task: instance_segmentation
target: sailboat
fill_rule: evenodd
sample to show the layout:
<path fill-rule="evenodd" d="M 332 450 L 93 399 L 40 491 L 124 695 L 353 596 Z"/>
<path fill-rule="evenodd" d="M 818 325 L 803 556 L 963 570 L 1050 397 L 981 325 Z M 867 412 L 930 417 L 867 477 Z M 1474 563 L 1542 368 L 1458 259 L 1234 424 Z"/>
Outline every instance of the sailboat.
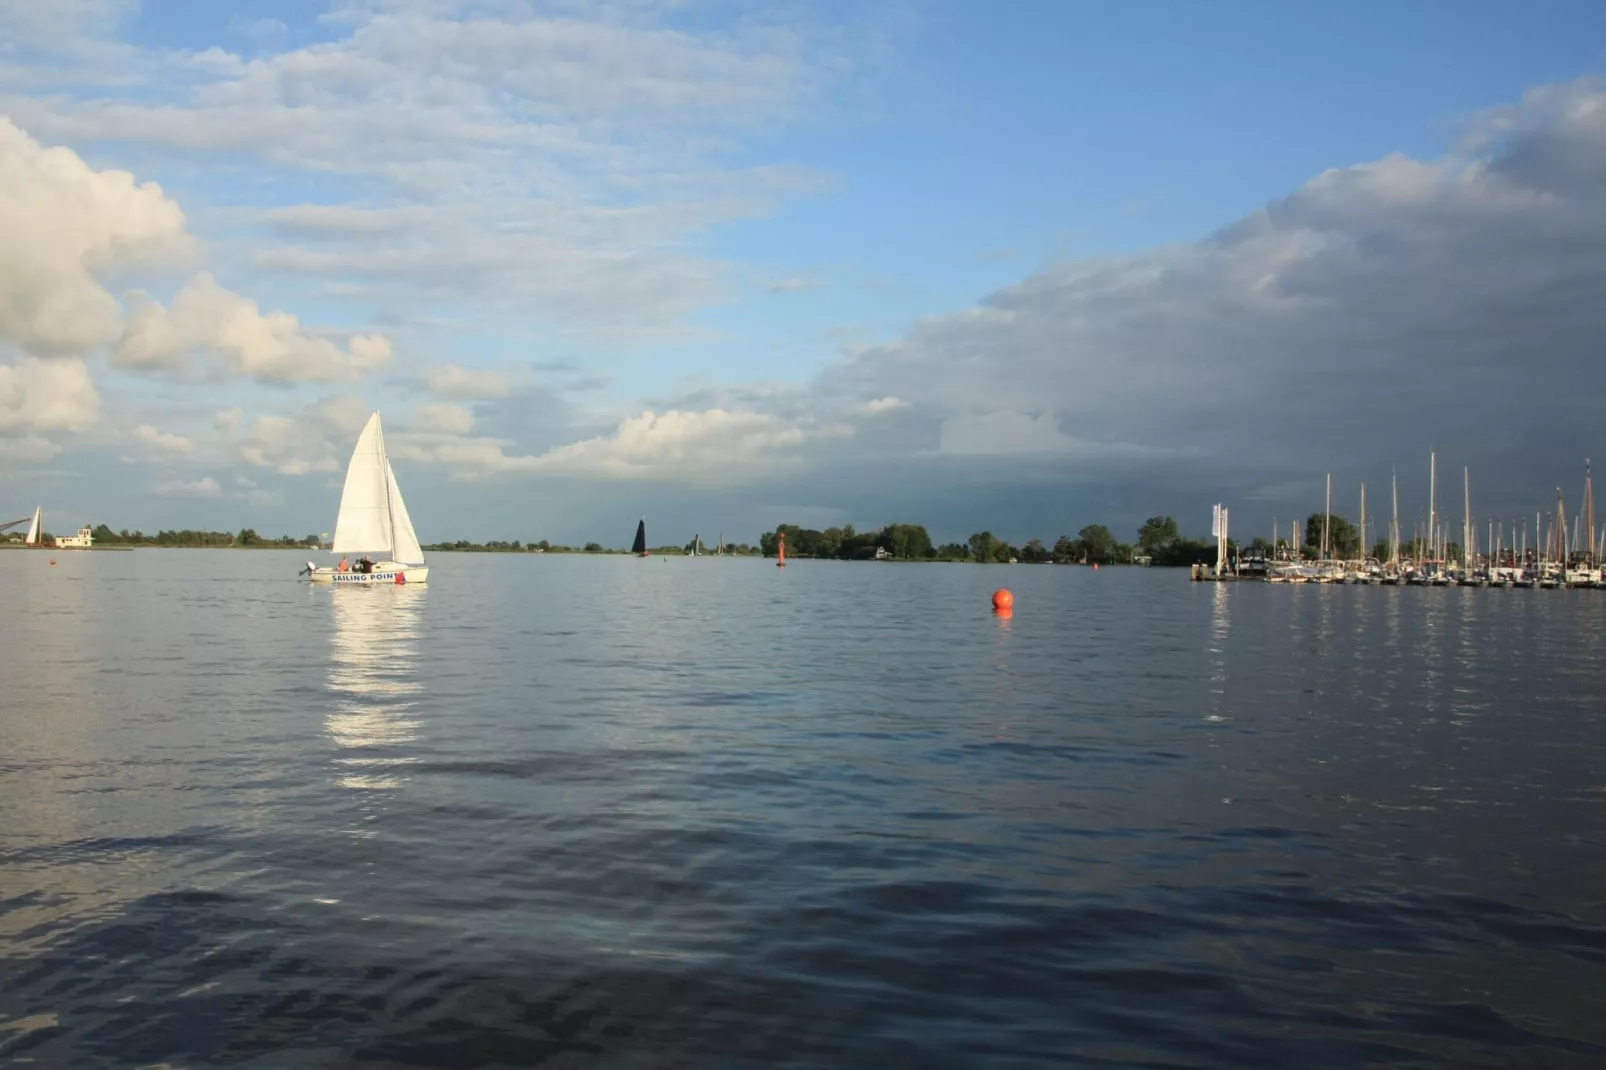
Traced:
<path fill-rule="evenodd" d="M 649 556 L 647 548 L 644 517 L 639 521 L 632 549 L 632 553 L 640 557 L 644 558 Z"/>
<path fill-rule="evenodd" d="M 32 549 L 41 546 L 42 530 L 42 506 L 37 506 L 24 540 L 24 544 Z"/>
<path fill-rule="evenodd" d="M 332 543 L 332 552 L 344 555 L 340 567 L 314 567 L 310 561 L 305 571 L 313 583 L 356 584 L 387 583 L 398 584 L 427 582 L 428 572 L 418 540 L 385 449 L 380 414 L 374 412 L 358 438 L 348 467 Z M 348 566 L 347 555 L 358 554 L 373 562 L 369 565 Z"/>
<path fill-rule="evenodd" d="M 691 556 L 703 556 L 702 551 L 702 545 L 700 541 L 700 534 L 696 534 L 694 538 Z"/>

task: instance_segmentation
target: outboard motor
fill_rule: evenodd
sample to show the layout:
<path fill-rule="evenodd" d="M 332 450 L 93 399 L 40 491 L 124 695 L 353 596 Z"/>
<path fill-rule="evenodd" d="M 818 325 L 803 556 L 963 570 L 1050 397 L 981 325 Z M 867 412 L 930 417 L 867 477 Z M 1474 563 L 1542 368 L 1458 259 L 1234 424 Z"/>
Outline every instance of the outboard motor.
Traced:
<path fill-rule="evenodd" d="M 315 571 L 316 567 L 315 563 L 311 561 L 308 561 L 305 568 L 298 575 L 310 575 Z"/>

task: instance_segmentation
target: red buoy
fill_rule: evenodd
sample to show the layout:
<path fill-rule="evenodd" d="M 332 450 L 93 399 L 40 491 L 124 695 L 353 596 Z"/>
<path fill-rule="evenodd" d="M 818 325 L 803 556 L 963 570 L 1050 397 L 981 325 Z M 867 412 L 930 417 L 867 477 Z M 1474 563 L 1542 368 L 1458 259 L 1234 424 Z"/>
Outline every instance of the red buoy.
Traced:
<path fill-rule="evenodd" d="M 405 585 L 405 576 L 403 571 L 397 571 L 395 578 L 395 585 Z"/>
<path fill-rule="evenodd" d="M 1011 591 L 1007 589 L 999 589 L 992 595 L 992 604 L 995 610 L 1003 611 L 1012 609 L 1014 601 L 1014 597 Z"/>

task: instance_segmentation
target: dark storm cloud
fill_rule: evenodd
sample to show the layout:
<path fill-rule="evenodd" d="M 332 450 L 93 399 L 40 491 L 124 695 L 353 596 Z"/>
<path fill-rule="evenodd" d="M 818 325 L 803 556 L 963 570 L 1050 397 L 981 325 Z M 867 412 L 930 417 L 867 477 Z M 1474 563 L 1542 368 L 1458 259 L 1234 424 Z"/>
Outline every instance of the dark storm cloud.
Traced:
<path fill-rule="evenodd" d="M 1403 471 L 1402 512 L 1426 495 L 1427 451 L 1438 449 L 1442 475 L 1453 469 L 1457 518 L 1461 464 L 1472 466 L 1475 516 L 1527 513 L 1552 501 L 1557 482 L 1576 497 L 1584 458 L 1606 448 L 1606 97 L 1578 83 L 1532 94 L 1520 104 L 1480 117 L 1459 153 L 1432 163 L 1397 156 L 1321 174 L 1286 197 L 1198 242 L 1126 257 L 1058 264 L 994 294 L 974 310 L 922 323 L 903 340 L 864 351 L 824 374 L 815 389 L 824 403 L 892 396 L 909 405 L 854 442 L 859 460 L 875 457 L 872 479 L 918 508 L 981 493 L 998 510 L 1050 523 L 1060 501 L 1061 522 L 1185 509 L 1207 513 L 1211 499 L 1232 502 L 1244 523 L 1319 507 L 1324 473 L 1332 471 L 1346 511 L 1353 513 L 1356 483 L 1370 482 L 1376 511 L 1394 464 Z M 852 498 L 866 471 L 839 456 L 815 489 Z"/>

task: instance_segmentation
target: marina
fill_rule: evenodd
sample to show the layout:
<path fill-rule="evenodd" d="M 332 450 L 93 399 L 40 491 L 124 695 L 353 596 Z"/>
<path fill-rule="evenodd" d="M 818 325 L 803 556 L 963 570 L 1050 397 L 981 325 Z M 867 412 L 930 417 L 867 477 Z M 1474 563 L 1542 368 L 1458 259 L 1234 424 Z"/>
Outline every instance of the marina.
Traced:
<path fill-rule="evenodd" d="M 1534 513 L 1534 541 L 1530 547 L 1526 521 L 1474 517 L 1470 469 L 1463 467 L 1463 505 L 1458 532 L 1454 532 L 1438 501 L 1437 453 L 1430 453 L 1427 522 L 1407 543 L 1401 540 L 1397 475 L 1391 478 L 1392 513 L 1386 539 L 1367 547 L 1366 485 L 1360 486 L 1360 524 L 1358 530 L 1332 511 L 1332 477 L 1328 474 L 1326 502 L 1316 541 L 1300 542 L 1297 522 L 1288 541 L 1280 539 L 1275 521 L 1271 544 L 1259 538 L 1247 548 L 1235 549 L 1227 536 L 1227 509 L 1217 504 L 1213 529 L 1218 546 L 1215 566 L 1193 565 L 1190 578 L 1195 581 L 1341 584 L 1363 586 L 1461 587 L 1537 590 L 1606 590 L 1606 531 L 1596 527 L 1591 462 L 1586 460 L 1581 504 L 1569 523 L 1565 495 L 1558 486 L 1553 511 Z"/>

